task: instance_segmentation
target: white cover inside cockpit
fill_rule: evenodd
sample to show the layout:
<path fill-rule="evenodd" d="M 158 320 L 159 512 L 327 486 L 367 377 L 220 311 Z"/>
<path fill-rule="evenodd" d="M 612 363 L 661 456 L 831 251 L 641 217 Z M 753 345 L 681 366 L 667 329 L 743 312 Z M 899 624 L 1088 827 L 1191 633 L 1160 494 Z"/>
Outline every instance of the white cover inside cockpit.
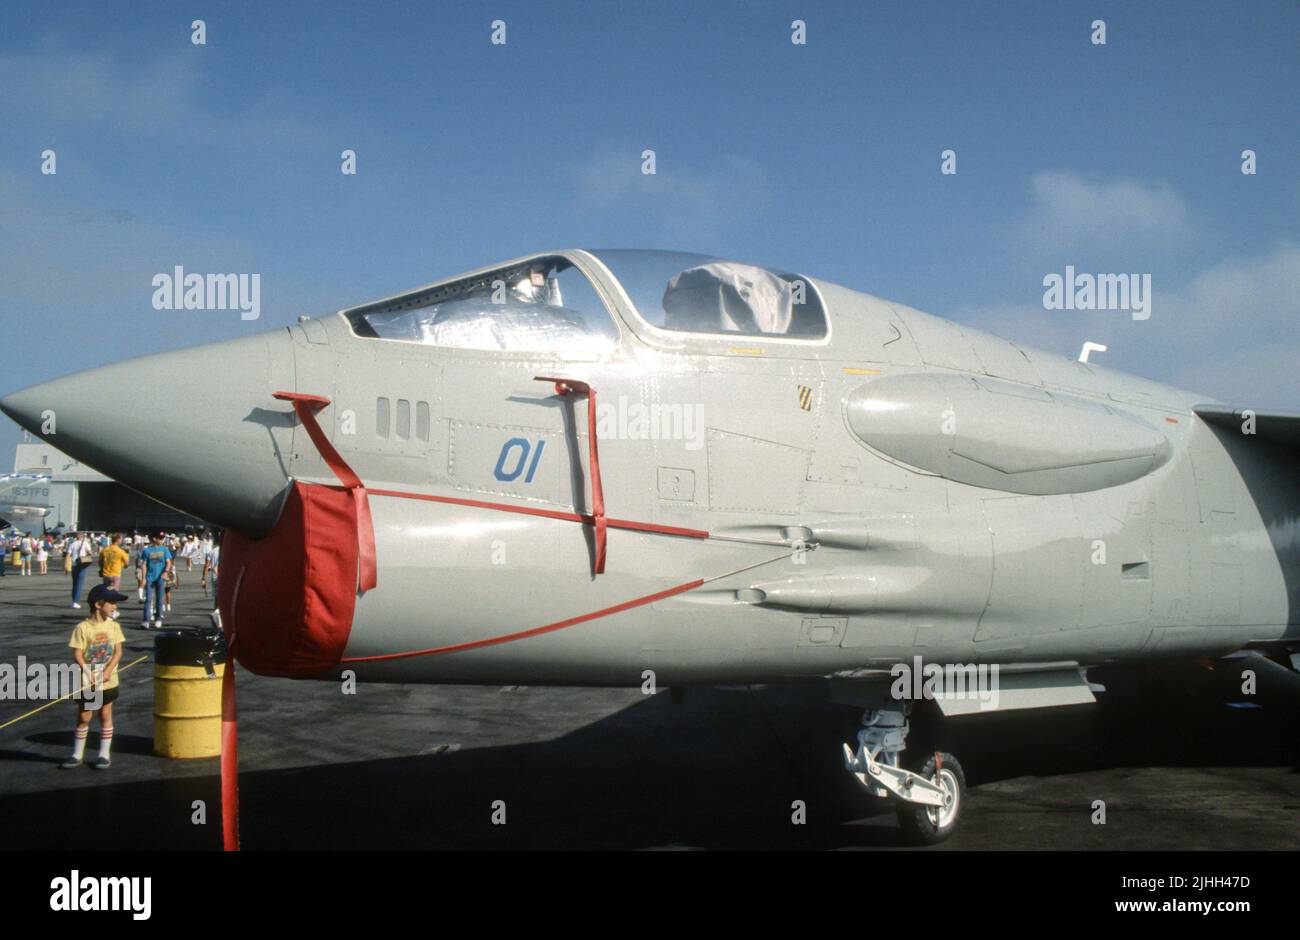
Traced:
<path fill-rule="evenodd" d="M 618 335 L 603 310 L 592 317 L 564 306 L 558 282 L 552 279 L 539 288 L 526 277 L 504 290 L 504 297 L 488 286 L 420 308 L 365 314 L 365 321 L 378 337 L 465 349 L 513 351 L 602 352 L 612 348 Z"/>
<path fill-rule="evenodd" d="M 422 332 L 421 341 L 438 345 L 489 350 L 593 350 L 609 348 L 609 339 L 589 330 L 578 312 L 536 303 L 521 302 L 515 299 L 503 304 L 495 304 L 485 297 L 460 299 L 439 305 L 422 317 L 419 326 Z"/>
<path fill-rule="evenodd" d="M 720 261 L 700 265 L 683 270 L 670 280 L 662 300 L 666 329 L 694 332 L 725 332 L 782 334 L 789 333 L 793 319 L 793 287 L 791 283 L 767 270 L 756 266 Z"/>

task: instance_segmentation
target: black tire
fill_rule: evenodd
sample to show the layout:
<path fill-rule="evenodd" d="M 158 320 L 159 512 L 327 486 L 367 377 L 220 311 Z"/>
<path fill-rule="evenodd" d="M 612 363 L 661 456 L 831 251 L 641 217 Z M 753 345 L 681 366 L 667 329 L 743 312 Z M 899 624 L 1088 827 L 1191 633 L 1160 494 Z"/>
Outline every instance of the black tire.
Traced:
<path fill-rule="evenodd" d="M 938 782 L 954 792 L 954 803 L 950 810 L 918 804 L 900 803 L 897 809 L 897 816 L 901 827 L 912 843 L 923 845 L 933 845 L 946 840 L 956 829 L 959 824 L 966 794 L 966 783 L 963 769 L 955 757 L 945 752 L 940 752 L 941 770 L 936 773 L 936 759 L 933 753 L 916 773 L 932 781 Z"/>

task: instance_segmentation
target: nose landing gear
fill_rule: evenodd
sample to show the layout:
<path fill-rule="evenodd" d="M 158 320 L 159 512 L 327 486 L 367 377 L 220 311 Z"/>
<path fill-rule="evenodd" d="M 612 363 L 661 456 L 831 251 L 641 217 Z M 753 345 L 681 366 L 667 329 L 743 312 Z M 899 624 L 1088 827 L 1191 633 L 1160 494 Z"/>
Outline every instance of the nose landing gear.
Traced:
<path fill-rule="evenodd" d="M 944 789 L 944 804 L 940 806 L 901 803 L 897 808 L 897 815 L 900 825 L 912 840 L 920 844 L 936 844 L 943 841 L 954 832 L 959 819 L 965 788 L 964 772 L 956 758 L 945 752 L 935 752 L 918 771 L 919 775 Z"/>
<path fill-rule="evenodd" d="M 958 825 L 965 791 L 964 772 L 955 757 L 945 752 L 934 752 L 916 773 L 902 768 L 900 760 L 909 728 L 905 712 L 895 707 L 867 710 L 864 714 L 856 752 L 847 744 L 842 745 L 846 767 L 867 790 L 875 796 L 893 800 L 897 805 L 897 816 L 904 831 L 916 844 L 935 844 L 949 837 Z"/>

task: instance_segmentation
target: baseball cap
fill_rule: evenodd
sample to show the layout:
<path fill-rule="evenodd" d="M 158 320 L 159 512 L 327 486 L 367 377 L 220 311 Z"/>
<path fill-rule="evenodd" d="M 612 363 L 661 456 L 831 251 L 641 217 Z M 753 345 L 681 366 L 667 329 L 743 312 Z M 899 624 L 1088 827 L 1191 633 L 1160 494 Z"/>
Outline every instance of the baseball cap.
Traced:
<path fill-rule="evenodd" d="M 110 589 L 104 585 L 93 586 L 87 596 L 88 603 L 92 606 L 99 602 L 106 602 L 119 603 L 127 599 L 127 595 Z"/>

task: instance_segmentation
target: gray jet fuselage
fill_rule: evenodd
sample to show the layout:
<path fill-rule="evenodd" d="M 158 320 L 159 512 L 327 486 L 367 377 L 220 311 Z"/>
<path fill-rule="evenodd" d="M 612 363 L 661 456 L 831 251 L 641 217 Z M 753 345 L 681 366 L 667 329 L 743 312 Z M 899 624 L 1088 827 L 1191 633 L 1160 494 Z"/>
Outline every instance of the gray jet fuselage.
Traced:
<path fill-rule="evenodd" d="M 4 399 L 3 409 L 36 433 L 44 410 L 58 413 L 56 447 L 170 505 L 255 537 L 273 530 L 289 480 L 334 486 L 339 482 L 277 390 L 328 398 L 317 418 L 335 449 L 369 489 L 379 583 L 357 597 L 345 660 L 468 643 L 574 618 L 704 578 L 693 590 L 543 634 L 447 654 L 345 664 L 363 678 L 393 681 L 639 686 L 651 670 L 660 685 L 873 676 L 899 662 L 1090 665 L 1147 656 L 1220 655 L 1248 643 L 1295 640 L 1300 633 L 1300 549 L 1294 449 L 1198 417 L 1203 397 L 1006 341 L 875 297 L 808 277 L 830 325 L 826 336 L 687 334 L 650 325 L 596 254 L 558 251 L 591 281 L 618 331 L 611 349 L 577 354 L 450 347 L 361 335 L 349 310 L 234 342 L 161 355 L 34 387 Z M 709 532 L 709 539 L 611 527 L 605 572 L 592 574 L 593 525 L 486 508 L 374 494 L 377 489 L 585 514 L 592 512 L 586 403 L 536 377 L 578 380 L 597 390 L 600 476 L 609 517 Z M 148 375 L 165 387 L 194 387 L 194 374 L 210 374 L 220 390 L 133 427 L 86 390 Z M 434 286 L 366 306 L 396 308 Z"/>

